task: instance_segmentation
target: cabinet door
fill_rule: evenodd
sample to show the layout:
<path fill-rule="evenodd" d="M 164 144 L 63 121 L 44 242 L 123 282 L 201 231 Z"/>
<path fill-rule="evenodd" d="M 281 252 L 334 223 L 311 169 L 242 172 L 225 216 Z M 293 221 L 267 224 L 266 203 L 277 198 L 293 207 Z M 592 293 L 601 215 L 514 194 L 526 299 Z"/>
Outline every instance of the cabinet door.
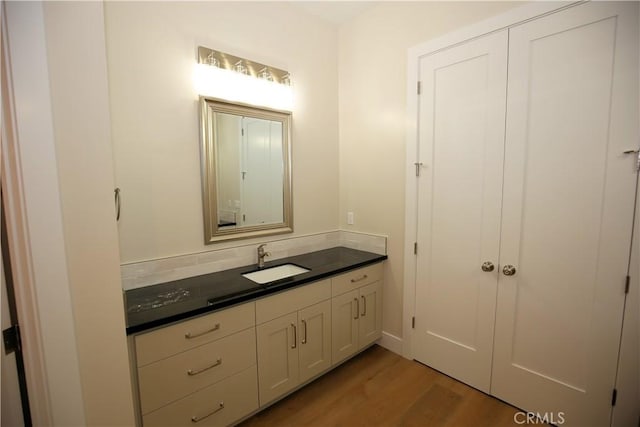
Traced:
<path fill-rule="evenodd" d="M 624 285 L 628 267 L 636 178 L 633 156 L 624 156 L 623 150 L 638 147 L 638 2 L 588 2 L 510 29 L 503 221 L 500 264 L 514 266 L 513 275 L 499 275 L 492 394 L 526 410 L 541 413 L 564 413 L 565 425 L 610 425 L 611 393 L 614 388 L 624 301 Z"/>
<path fill-rule="evenodd" d="M 378 281 L 370 285 L 360 288 L 359 293 L 360 296 L 359 305 L 360 312 L 358 330 L 358 343 L 360 349 L 372 343 L 381 337 L 382 333 L 382 282 Z"/>
<path fill-rule="evenodd" d="M 299 311 L 298 315 L 299 323 L 299 335 L 298 339 L 299 345 L 300 382 L 303 382 L 313 377 L 318 375 L 331 366 L 331 301 L 327 300 Z"/>
<path fill-rule="evenodd" d="M 292 389 L 299 384 L 298 346 L 297 341 L 298 329 L 297 312 L 283 316 L 261 325 L 256 328 L 260 402 L 262 406 Z"/>
<path fill-rule="evenodd" d="M 357 308 L 359 293 L 355 290 L 336 297 L 332 298 L 332 363 L 336 364 L 358 351 L 358 324 L 359 314 Z"/>
<path fill-rule="evenodd" d="M 507 63 L 507 32 L 502 31 L 455 46 L 425 57 L 420 62 L 420 77 L 424 91 L 420 96 L 419 140 L 420 160 L 425 166 L 418 182 L 418 244 L 416 282 L 416 327 L 414 333 L 416 359 L 485 392 L 489 391 L 493 342 L 500 229 Z M 484 272 L 480 267 L 486 262 L 494 263 L 494 271 Z"/>

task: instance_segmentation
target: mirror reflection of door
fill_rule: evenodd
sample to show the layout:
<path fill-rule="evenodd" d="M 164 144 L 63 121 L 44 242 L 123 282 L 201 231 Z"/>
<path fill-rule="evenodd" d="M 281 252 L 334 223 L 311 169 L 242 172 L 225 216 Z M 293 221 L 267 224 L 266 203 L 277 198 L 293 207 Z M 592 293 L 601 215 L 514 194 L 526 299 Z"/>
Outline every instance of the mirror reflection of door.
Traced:
<path fill-rule="evenodd" d="M 218 227 L 236 227 L 280 223 L 283 219 L 284 196 L 283 192 L 284 168 L 283 128 L 281 122 L 217 112 L 216 117 L 217 138 L 216 153 L 217 162 L 216 167 Z"/>
<path fill-rule="evenodd" d="M 282 191 L 283 169 L 282 123 L 256 118 L 244 117 L 243 122 L 241 187 L 241 225 L 271 224 L 281 222 L 283 217 L 283 195 Z"/>
<path fill-rule="evenodd" d="M 218 221 L 218 227 L 234 227 L 240 225 L 241 189 L 241 182 L 239 178 L 241 174 L 242 116 L 223 113 L 216 113 L 216 166 Z"/>

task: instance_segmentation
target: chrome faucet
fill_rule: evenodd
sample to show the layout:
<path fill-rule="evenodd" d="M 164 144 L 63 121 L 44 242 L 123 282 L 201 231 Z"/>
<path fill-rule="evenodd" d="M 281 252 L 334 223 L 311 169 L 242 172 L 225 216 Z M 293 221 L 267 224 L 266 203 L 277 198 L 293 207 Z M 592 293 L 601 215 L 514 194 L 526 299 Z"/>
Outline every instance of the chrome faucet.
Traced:
<path fill-rule="evenodd" d="M 266 256 L 270 256 L 271 255 L 269 252 L 265 252 L 264 248 L 266 247 L 266 244 L 262 244 L 257 247 L 258 262 L 258 268 L 263 268 L 265 264 L 264 259 Z"/>

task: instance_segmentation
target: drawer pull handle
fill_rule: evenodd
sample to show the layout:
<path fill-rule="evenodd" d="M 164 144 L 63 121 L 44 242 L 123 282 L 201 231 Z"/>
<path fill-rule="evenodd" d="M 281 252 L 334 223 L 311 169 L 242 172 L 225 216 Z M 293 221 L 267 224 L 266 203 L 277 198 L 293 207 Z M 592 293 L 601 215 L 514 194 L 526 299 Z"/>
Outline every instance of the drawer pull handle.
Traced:
<path fill-rule="evenodd" d="M 365 296 L 361 296 L 363 303 L 363 310 L 361 314 L 362 317 L 366 316 L 366 310 L 367 312 L 366 305 L 366 298 Z"/>
<path fill-rule="evenodd" d="M 194 376 L 209 370 L 222 364 L 222 358 L 218 358 L 215 363 L 207 367 L 198 370 L 194 370 L 190 369 L 186 371 L 189 376 Z"/>
<path fill-rule="evenodd" d="M 295 349 L 297 346 L 297 328 L 295 324 L 293 323 L 291 323 L 291 327 L 293 328 L 293 343 L 291 346 L 292 349 Z"/>
<path fill-rule="evenodd" d="M 356 313 L 353 319 L 355 320 L 359 319 L 359 310 L 360 312 L 359 306 L 359 302 L 358 298 L 354 298 L 354 300 L 356 304 Z"/>
<path fill-rule="evenodd" d="M 187 339 L 191 339 L 196 338 L 209 333 L 216 331 L 220 329 L 220 323 L 216 323 L 211 329 L 199 333 L 193 334 L 190 332 L 185 333 L 185 338 Z"/>
<path fill-rule="evenodd" d="M 207 418 L 224 409 L 224 402 L 220 400 L 219 404 L 218 408 L 217 408 L 211 412 L 205 415 L 200 417 L 194 415 L 191 419 L 192 422 L 195 423 L 199 422 Z"/>
<path fill-rule="evenodd" d="M 368 276 L 369 275 L 365 274 L 363 276 L 357 279 L 350 279 L 351 283 L 354 283 L 359 282 L 368 278 Z"/>
<path fill-rule="evenodd" d="M 303 326 L 304 335 L 302 339 L 301 340 L 301 344 L 306 344 L 307 342 L 307 324 L 306 320 L 302 319 L 301 322 Z"/>

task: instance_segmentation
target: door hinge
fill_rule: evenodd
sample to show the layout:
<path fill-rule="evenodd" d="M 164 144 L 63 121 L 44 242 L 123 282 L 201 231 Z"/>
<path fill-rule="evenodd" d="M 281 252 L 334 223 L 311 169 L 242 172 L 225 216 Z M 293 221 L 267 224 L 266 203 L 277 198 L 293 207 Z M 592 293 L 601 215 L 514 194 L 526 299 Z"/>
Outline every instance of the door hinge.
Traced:
<path fill-rule="evenodd" d="M 415 174 L 416 172 L 416 177 L 419 177 L 420 175 L 420 168 L 422 167 L 423 163 L 421 162 L 415 162 L 414 164 L 416 169 Z"/>
<path fill-rule="evenodd" d="M 635 154 L 636 156 L 636 161 L 635 168 L 636 172 L 640 171 L 640 149 L 631 149 L 623 151 L 623 154 Z"/>
<path fill-rule="evenodd" d="M 415 317 L 412 317 L 412 329 L 415 329 Z"/>
<path fill-rule="evenodd" d="M 617 389 L 614 388 L 612 394 L 611 406 L 615 406 L 617 398 Z"/>
<path fill-rule="evenodd" d="M 630 289 L 630 276 L 628 275 L 626 276 L 625 287 L 625 294 L 628 294 Z"/>
<path fill-rule="evenodd" d="M 420 95 L 421 93 L 421 82 L 419 81 L 417 81 L 417 94 Z"/>
<path fill-rule="evenodd" d="M 417 254 L 418 250 L 418 246 L 417 242 L 414 242 L 414 254 L 418 255 Z"/>
<path fill-rule="evenodd" d="M 9 354 L 14 352 L 20 348 L 20 334 L 18 325 L 14 325 L 2 331 L 5 353 L 5 354 Z"/>

